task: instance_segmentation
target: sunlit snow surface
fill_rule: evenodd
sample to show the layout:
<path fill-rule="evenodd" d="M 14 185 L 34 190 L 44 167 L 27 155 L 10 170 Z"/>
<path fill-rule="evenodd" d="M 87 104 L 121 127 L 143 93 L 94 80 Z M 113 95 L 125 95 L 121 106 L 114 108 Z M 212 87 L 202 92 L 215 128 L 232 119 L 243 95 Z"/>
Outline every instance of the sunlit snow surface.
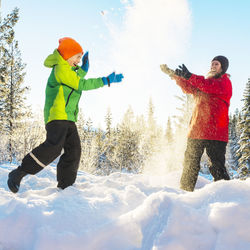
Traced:
<path fill-rule="evenodd" d="M 192 193 L 183 191 L 178 188 L 181 171 L 170 173 L 164 176 L 137 175 L 124 173 L 116 173 L 103 177 L 95 176 L 79 171 L 76 183 L 72 186 L 60 192 L 56 187 L 56 173 L 55 168 L 50 166 L 35 176 L 26 176 L 23 180 L 19 193 L 13 194 L 8 190 L 6 182 L 9 171 L 17 166 L 0 165 L 0 250 L 33 250 L 75 250 L 79 249 L 102 250 L 158 249 L 165 250 L 193 250 L 250 249 L 250 180 L 242 181 L 238 180 L 211 182 L 200 176 L 197 183 L 196 190 Z"/>

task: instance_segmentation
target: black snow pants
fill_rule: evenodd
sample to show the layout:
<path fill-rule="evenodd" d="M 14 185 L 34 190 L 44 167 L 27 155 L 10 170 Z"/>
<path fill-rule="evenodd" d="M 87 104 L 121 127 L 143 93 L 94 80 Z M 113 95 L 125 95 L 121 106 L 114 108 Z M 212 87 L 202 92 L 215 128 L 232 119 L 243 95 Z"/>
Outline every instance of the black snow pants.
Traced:
<path fill-rule="evenodd" d="M 63 189 L 71 185 L 75 182 L 79 165 L 80 158 L 81 154 L 81 148 L 80 139 L 78 133 L 77 128 L 74 122 L 70 121 L 62 120 L 55 120 L 46 124 L 46 132 L 47 130 L 46 140 L 23 158 L 21 166 L 19 166 L 19 169 L 28 173 L 29 174 L 36 174 L 58 157 L 64 148 L 64 152 L 61 156 L 57 165 L 57 175 L 58 187 Z"/>
<path fill-rule="evenodd" d="M 184 162 L 184 166 L 180 182 L 181 188 L 187 191 L 193 191 L 197 180 L 200 168 L 200 161 L 205 148 L 206 152 L 211 162 L 211 166 L 210 166 L 209 170 L 215 181 L 221 180 L 222 179 L 229 180 L 230 178 L 227 172 L 225 165 L 226 142 L 214 140 L 209 140 L 191 139 L 189 138 L 187 142 L 187 147 L 185 153 Z"/>

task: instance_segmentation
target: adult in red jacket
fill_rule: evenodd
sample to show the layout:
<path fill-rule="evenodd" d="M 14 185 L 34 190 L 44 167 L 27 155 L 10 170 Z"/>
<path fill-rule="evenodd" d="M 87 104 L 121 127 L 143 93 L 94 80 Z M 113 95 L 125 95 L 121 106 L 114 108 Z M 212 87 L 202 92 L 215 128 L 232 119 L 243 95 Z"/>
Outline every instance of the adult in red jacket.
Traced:
<path fill-rule="evenodd" d="M 209 169 L 215 181 L 222 179 L 229 180 L 230 178 L 225 167 L 225 159 L 226 147 L 228 140 L 228 128 L 229 122 L 228 111 L 232 94 L 232 85 L 228 75 L 226 73 L 229 63 L 227 58 L 223 56 L 216 56 L 211 63 L 211 68 L 207 78 L 190 73 L 184 64 L 175 70 L 175 75 L 171 77 L 175 79 L 177 84 L 182 88 L 183 92 L 193 95 L 195 103 L 189 127 L 188 136 L 187 147 L 185 152 L 184 165 L 180 183 L 182 189 L 189 191 L 193 191 L 197 180 L 200 167 L 200 161 L 205 148 L 207 154 L 210 159 L 212 164 Z"/>

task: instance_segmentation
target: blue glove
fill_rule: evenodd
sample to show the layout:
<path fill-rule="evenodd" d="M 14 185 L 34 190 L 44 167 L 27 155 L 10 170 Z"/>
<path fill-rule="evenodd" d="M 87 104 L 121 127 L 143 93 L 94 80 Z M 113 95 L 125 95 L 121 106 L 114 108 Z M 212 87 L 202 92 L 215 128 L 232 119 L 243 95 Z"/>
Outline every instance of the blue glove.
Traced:
<path fill-rule="evenodd" d="M 88 52 L 86 52 L 82 58 L 82 63 L 81 67 L 87 74 L 89 67 L 89 63 Z"/>
<path fill-rule="evenodd" d="M 111 73 L 108 77 L 102 77 L 103 84 L 106 85 L 110 86 L 111 83 L 116 82 L 121 82 L 124 77 L 122 74 L 115 74 L 115 72 Z"/>

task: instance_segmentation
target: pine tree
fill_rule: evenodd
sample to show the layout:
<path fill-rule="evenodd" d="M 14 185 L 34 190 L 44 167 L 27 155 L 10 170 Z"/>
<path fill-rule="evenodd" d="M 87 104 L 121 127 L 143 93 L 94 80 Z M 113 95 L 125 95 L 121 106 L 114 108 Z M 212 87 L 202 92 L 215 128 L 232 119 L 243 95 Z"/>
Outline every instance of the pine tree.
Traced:
<path fill-rule="evenodd" d="M 106 129 L 101 150 L 101 155 L 100 153 L 101 161 L 101 165 L 99 166 L 100 170 L 103 174 L 110 174 L 113 170 L 118 168 L 116 163 L 114 159 L 114 154 L 115 148 L 117 144 L 117 134 L 115 130 L 111 127 L 112 123 L 112 114 L 110 108 L 108 108 L 105 118 Z"/>
<path fill-rule="evenodd" d="M 229 149 L 230 153 L 228 161 L 229 161 L 229 167 L 233 169 L 233 170 L 237 170 L 239 166 L 239 157 L 237 153 L 238 150 L 240 146 L 239 143 L 239 139 L 240 133 L 238 123 L 239 125 L 239 112 L 237 108 L 234 114 L 229 116 Z"/>
<path fill-rule="evenodd" d="M 240 127 L 241 131 L 239 143 L 240 145 L 239 151 L 240 155 L 239 164 L 239 168 L 240 176 L 242 176 L 246 177 L 250 176 L 250 79 L 248 79 L 245 90 L 243 94 L 243 102 L 244 102 L 242 110 L 242 115 L 241 117 L 242 119 L 240 123 Z"/>
<path fill-rule="evenodd" d="M 45 134 L 46 136 L 44 125 L 43 117 L 43 113 L 41 114 L 35 116 L 37 117 L 32 117 L 32 119 L 23 119 L 17 131 L 18 136 L 15 137 L 15 145 L 16 157 L 17 161 L 21 161 L 26 154 L 30 152 L 41 143 L 45 140 Z"/>
<path fill-rule="evenodd" d="M 108 108 L 107 113 L 105 117 L 106 129 L 106 136 L 109 137 L 111 136 L 111 128 L 112 120 L 112 116 L 110 108 Z"/>
<path fill-rule="evenodd" d="M 131 107 L 129 107 L 125 114 L 122 122 L 119 126 L 119 131 L 117 139 L 117 144 L 115 148 L 115 160 L 120 171 L 125 170 L 129 172 L 133 172 L 136 173 L 140 172 L 141 162 L 142 157 L 141 157 L 139 148 L 140 136 L 135 125 L 134 118 L 135 120 L 134 114 Z"/>
<path fill-rule="evenodd" d="M 160 138 L 162 138 L 162 134 L 163 132 L 161 128 L 157 126 L 157 125 L 154 112 L 155 110 L 152 99 L 150 98 L 149 102 L 148 111 L 148 116 L 147 123 L 148 121 L 146 134 L 147 138 L 147 148 L 148 146 L 147 152 L 145 152 L 148 157 L 149 157 L 156 152 L 160 150 Z"/>
<path fill-rule="evenodd" d="M 1 95 L 0 106 L 0 119 L 2 126 L 3 131 L 8 134 L 8 146 L 9 160 L 11 161 L 15 158 L 14 145 L 15 144 L 14 139 L 15 132 L 20 124 L 21 119 L 29 115 L 28 107 L 25 104 L 26 95 L 29 88 L 27 87 L 22 87 L 23 82 L 25 74 L 23 71 L 26 65 L 22 63 L 21 55 L 20 51 L 18 47 L 18 42 L 14 39 L 15 37 L 14 26 L 17 22 L 19 18 L 19 11 L 16 7 L 12 13 L 8 15 L 0 24 L 1 37 L 0 38 L 0 60 L 1 82 L 2 82 L 0 91 Z"/>
<path fill-rule="evenodd" d="M 95 173 L 96 170 L 98 166 L 98 154 L 97 147 L 95 143 L 95 131 L 93 128 L 93 123 L 91 119 L 89 118 L 86 123 L 86 126 L 83 127 L 84 131 L 82 135 L 81 142 L 82 154 L 80 162 L 81 166 L 81 170 L 82 169 L 90 173 Z"/>
<path fill-rule="evenodd" d="M 101 175 L 105 175 L 107 174 L 104 168 L 106 158 L 104 154 L 103 147 L 104 149 L 104 138 L 105 134 L 103 130 L 100 128 L 98 128 L 95 134 L 95 142 L 94 142 L 96 146 L 97 154 L 97 168 L 95 172 L 96 174 Z"/>
<path fill-rule="evenodd" d="M 191 118 L 193 106 L 193 99 L 192 95 L 187 94 L 185 95 L 180 96 L 182 97 L 176 96 L 177 99 L 181 101 L 181 106 L 178 108 L 176 109 L 180 111 L 180 115 L 178 115 L 174 116 L 176 123 L 176 127 L 180 129 L 181 130 L 187 131 L 189 123 Z"/>
<path fill-rule="evenodd" d="M 8 49 L 9 45 L 13 42 L 14 36 L 14 32 L 13 28 L 14 26 L 17 22 L 19 18 L 18 15 L 18 9 L 14 9 L 14 11 L 10 14 L 9 14 L 3 21 L 0 15 L 0 126 L 2 132 L 3 126 L 4 116 L 2 113 L 4 109 L 3 107 L 4 103 L 7 98 L 8 94 L 7 81 L 8 83 L 8 70 L 10 62 L 9 57 L 9 53 Z"/>
<path fill-rule="evenodd" d="M 173 142 L 173 134 L 171 122 L 170 116 L 168 119 L 166 131 L 165 135 L 167 142 L 168 145 L 171 145 Z"/>
<path fill-rule="evenodd" d="M 152 98 L 149 99 L 148 112 L 148 125 L 151 130 L 154 130 L 156 126 L 156 123 L 154 115 L 154 108 L 155 110 L 153 103 Z"/>
<path fill-rule="evenodd" d="M 179 110 L 180 114 L 173 117 L 175 122 L 175 131 L 174 151 L 175 156 L 176 154 L 175 165 L 177 166 L 181 166 L 183 162 L 184 154 L 186 147 L 187 135 L 189 124 L 191 118 L 193 106 L 193 96 L 188 94 L 184 95 L 180 96 L 182 97 L 176 96 L 177 99 L 181 101 L 181 106 L 176 109 Z"/>

